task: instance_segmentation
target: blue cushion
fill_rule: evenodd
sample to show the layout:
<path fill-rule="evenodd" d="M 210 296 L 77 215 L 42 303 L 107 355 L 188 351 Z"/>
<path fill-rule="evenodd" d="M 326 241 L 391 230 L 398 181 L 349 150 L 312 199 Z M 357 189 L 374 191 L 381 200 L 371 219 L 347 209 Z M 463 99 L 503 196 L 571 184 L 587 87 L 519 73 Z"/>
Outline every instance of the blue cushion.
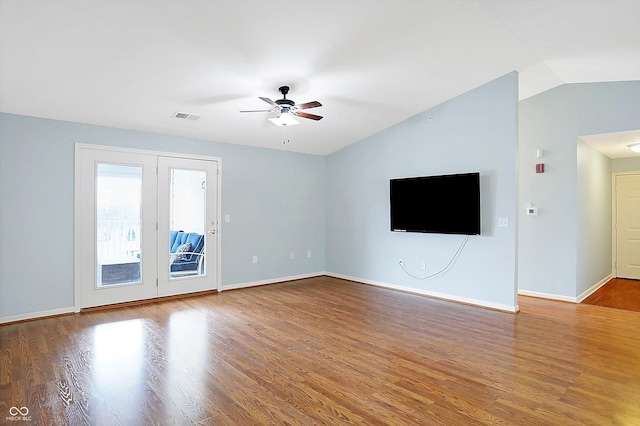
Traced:
<path fill-rule="evenodd" d="M 197 271 L 198 267 L 198 263 L 194 261 L 193 262 L 177 261 L 178 262 L 173 262 L 170 267 L 171 272 L 192 271 Z"/>
<path fill-rule="evenodd" d="M 170 247 L 170 251 L 171 253 L 175 253 L 178 248 L 182 245 L 186 243 L 187 236 L 188 234 L 182 231 L 177 231 L 175 238 L 172 243 Z"/>
<path fill-rule="evenodd" d="M 183 232 L 181 231 L 171 230 L 170 232 L 170 236 L 169 247 L 172 248 L 175 242 L 178 232 Z"/>
<path fill-rule="evenodd" d="M 177 231 L 175 238 L 172 243 L 170 247 L 170 252 L 175 254 L 179 247 L 187 243 L 191 243 L 191 248 L 190 252 L 197 253 L 201 253 L 204 247 L 204 236 L 200 234 L 196 233 L 186 233 L 182 231 Z M 184 260 L 190 261 L 193 260 L 197 260 L 198 256 L 194 255 L 186 255 Z M 173 237 L 172 235 L 170 238 L 170 242 Z"/>
<path fill-rule="evenodd" d="M 191 243 L 191 252 L 196 253 L 201 253 L 203 249 L 204 245 L 204 236 L 200 234 L 194 233 L 189 233 L 186 238 L 185 243 Z M 186 255 L 184 260 L 191 261 L 197 261 L 199 256 L 193 254 L 191 255 Z"/>
<path fill-rule="evenodd" d="M 177 231 L 172 230 L 170 233 L 170 253 L 175 254 L 180 247 L 190 243 L 191 246 L 188 252 L 197 253 L 201 253 L 204 247 L 204 236 L 197 233 L 187 233 L 181 230 Z M 170 265 L 171 272 L 188 271 L 196 271 L 198 267 L 199 256 L 192 254 L 186 254 L 181 256 L 181 260 L 178 255 Z"/>
<path fill-rule="evenodd" d="M 176 251 L 173 262 L 179 261 L 182 260 L 186 260 L 187 255 L 183 254 L 186 253 L 191 252 L 192 245 L 189 241 L 179 247 Z"/>

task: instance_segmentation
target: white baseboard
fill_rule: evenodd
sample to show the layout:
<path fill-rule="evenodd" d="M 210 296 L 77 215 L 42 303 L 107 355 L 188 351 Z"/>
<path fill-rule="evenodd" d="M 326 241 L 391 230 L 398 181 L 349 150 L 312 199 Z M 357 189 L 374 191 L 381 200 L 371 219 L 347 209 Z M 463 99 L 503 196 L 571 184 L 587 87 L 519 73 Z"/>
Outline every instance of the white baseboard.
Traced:
<path fill-rule="evenodd" d="M 293 276 L 276 278 L 265 280 L 233 284 L 225 285 L 221 286 L 220 291 L 230 290 L 272 284 L 309 278 L 327 275 L 325 272 L 315 272 L 317 273 L 312 273 Z"/>
<path fill-rule="evenodd" d="M 526 290 L 518 290 L 518 294 L 520 295 L 540 298 L 561 301 L 577 303 L 577 298 L 573 297 L 555 294 L 539 292 Z"/>
<path fill-rule="evenodd" d="M 318 272 L 285 277 L 280 277 L 271 279 L 225 285 L 221 286 L 220 291 L 245 288 L 291 281 L 322 276 L 328 276 L 371 285 L 439 299 L 454 302 L 502 311 L 512 313 L 519 312 L 519 305 L 512 306 L 492 303 L 489 302 L 418 289 L 393 284 L 370 280 L 322 271 Z M 68 307 L 57 309 L 6 316 L 0 316 L 0 324 L 42 318 L 52 316 L 68 314 L 76 312 L 75 307 Z M 553 297 L 545 297 L 561 300 L 558 295 L 548 295 Z M 539 293 L 526 295 L 533 295 L 537 297 L 544 297 Z M 518 294 L 525 294 L 521 290 Z"/>
<path fill-rule="evenodd" d="M 518 293 L 520 295 L 562 301 L 575 303 L 579 303 L 581 302 L 596 291 L 605 284 L 611 279 L 613 278 L 613 274 L 609 274 L 609 275 L 598 282 L 581 294 L 576 297 L 532 291 L 526 290 L 519 290 Z"/>
<path fill-rule="evenodd" d="M 612 273 L 606 277 L 601 280 L 595 284 L 590 288 L 581 294 L 577 296 L 577 303 L 581 302 L 600 288 L 610 280 L 614 277 Z"/>
<path fill-rule="evenodd" d="M 327 272 L 325 275 L 332 277 L 344 279 L 385 288 L 439 299 L 459 303 L 511 313 L 515 313 L 519 311 L 519 307 L 517 304 L 513 306 L 493 303 L 485 301 L 467 298 L 440 293 L 382 282 L 347 276 L 340 274 Z"/>
<path fill-rule="evenodd" d="M 5 316 L 0 316 L 0 324 L 10 323 L 15 322 L 37 319 L 47 317 L 75 313 L 75 307 L 68 307 L 66 308 L 62 308 L 50 310 L 20 314 Z"/>
<path fill-rule="evenodd" d="M 5 316 L 0 316 L 0 324 L 9 323 L 42 318 L 73 313 L 77 312 L 76 307 L 68 307 L 66 308 L 62 308 L 43 311 L 25 313 L 21 314 Z M 326 275 L 325 272 L 318 272 L 316 273 L 312 273 L 286 277 L 274 278 L 274 279 L 242 283 L 223 286 L 221 287 L 220 291 L 243 288 L 276 283 L 301 279 L 309 278 Z"/>

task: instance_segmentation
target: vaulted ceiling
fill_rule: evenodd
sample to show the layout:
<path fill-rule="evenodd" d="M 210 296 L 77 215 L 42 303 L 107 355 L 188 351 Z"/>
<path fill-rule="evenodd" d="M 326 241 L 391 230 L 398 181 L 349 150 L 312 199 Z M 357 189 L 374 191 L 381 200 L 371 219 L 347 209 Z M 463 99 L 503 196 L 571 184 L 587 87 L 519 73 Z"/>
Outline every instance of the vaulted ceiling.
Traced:
<path fill-rule="evenodd" d="M 10 113 L 301 152 L 326 155 L 516 69 L 520 74 L 520 99 L 528 97 L 565 83 L 640 80 L 640 0 L 236 0 L 232 1 L 202 0 L 0 0 L 0 111 Z M 278 86 L 290 85 L 289 97 L 298 103 L 319 100 L 324 106 L 307 111 L 325 117 L 319 121 L 300 119 L 297 126 L 277 127 L 267 120 L 274 113 L 238 113 L 242 110 L 270 108 L 258 96 L 279 100 Z M 177 111 L 200 116 L 198 120 L 183 120 L 173 117 Z"/>

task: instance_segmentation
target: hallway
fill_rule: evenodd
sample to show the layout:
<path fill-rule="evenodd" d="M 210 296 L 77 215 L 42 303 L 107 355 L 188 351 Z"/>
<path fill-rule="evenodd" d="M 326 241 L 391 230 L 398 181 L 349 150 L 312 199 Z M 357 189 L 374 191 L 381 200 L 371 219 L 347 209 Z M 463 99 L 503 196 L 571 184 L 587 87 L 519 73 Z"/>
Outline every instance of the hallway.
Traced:
<path fill-rule="evenodd" d="M 588 304 L 609 307 L 631 311 L 640 312 L 640 281 L 620 278 L 614 278 L 608 282 L 594 293 L 581 302 L 583 304 Z"/>

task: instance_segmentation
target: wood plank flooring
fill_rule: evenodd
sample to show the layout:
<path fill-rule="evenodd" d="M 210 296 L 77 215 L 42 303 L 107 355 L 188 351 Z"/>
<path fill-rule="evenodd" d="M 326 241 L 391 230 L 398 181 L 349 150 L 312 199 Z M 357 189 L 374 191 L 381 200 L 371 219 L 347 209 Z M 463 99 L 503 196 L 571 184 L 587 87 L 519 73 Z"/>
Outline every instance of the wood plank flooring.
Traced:
<path fill-rule="evenodd" d="M 640 312 L 640 281 L 620 278 L 613 278 L 595 292 L 585 299 L 582 303 L 595 305 Z"/>
<path fill-rule="evenodd" d="M 423 297 L 326 277 L 317 278 L 149 304 L 0 326 L 0 423 L 52 425 L 230 425 L 390 424 L 395 425 L 625 425 L 640 424 L 640 313 L 524 297 L 519 298 L 520 314 L 510 314 Z M 11 408 L 28 407 L 30 421 L 9 421 Z"/>

